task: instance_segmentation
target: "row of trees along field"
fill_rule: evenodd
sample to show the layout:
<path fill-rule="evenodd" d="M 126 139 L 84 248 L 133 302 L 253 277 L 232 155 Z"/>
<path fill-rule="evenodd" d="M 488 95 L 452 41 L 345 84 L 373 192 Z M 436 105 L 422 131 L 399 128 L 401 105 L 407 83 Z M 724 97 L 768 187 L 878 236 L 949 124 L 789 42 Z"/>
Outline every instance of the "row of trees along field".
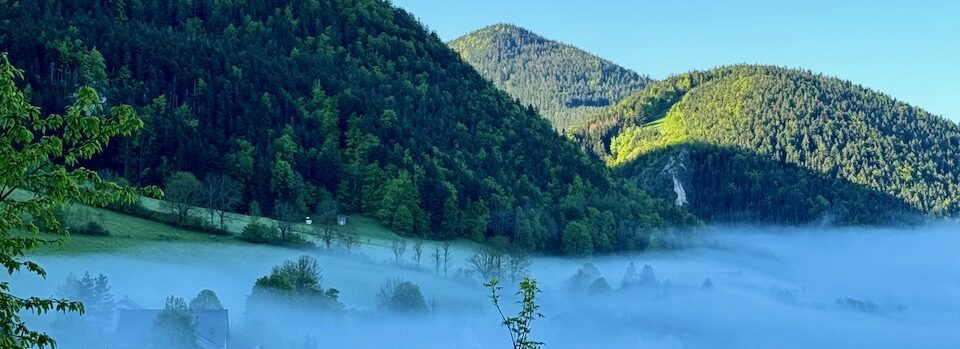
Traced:
<path fill-rule="evenodd" d="M 0 43 L 16 64 L 26 68 L 24 88 L 31 101 L 47 111 L 60 110 L 72 100 L 77 85 L 90 85 L 101 91 L 105 105 L 130 104 L 146 124 L 141 133 L 113 142 L 88 167 L 113 170 L 134 185 L 159 185 L 178 172 L 189 172 L 199 179 L 211 174 L 229 178 L 241 187 L 236 210 L 246 212 L 254 205 L 265 215 L 277 217 L 279 207 L 291 207 L 304 216 L 329 197 L 335 199 L 342 211 L 369 213 L 400 234 L 444 239 L 462 237 L 478 240 L 503 235 L 531 249 L 550 252 L 573 250 L 563 241 L 575 241 L 581 253 L 643 247 L 650 229 L 695 221 L 689 214 L 664 204 L 610 175 L 609 171 L 553 131 L 548 123 L 487 82 L 435 35 L 425 30 L 411 15 L 380 0 L 230 2 L 210 0 L 105 1 L 67 2 L 47 0 L 26 0 L 8 4 L 0 16 Z"/>

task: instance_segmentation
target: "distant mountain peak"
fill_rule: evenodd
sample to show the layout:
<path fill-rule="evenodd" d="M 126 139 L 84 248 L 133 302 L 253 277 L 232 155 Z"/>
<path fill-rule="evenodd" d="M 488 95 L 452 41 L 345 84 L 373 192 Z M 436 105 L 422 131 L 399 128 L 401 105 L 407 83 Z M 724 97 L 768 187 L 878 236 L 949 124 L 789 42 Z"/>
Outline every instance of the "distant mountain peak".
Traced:
<path fill-rule="evenodd" d="M 518 25 L 507 23 L 498 23 L 477 30 L 452 41 L 448 44 L 455 50 L 483 76 L 521 102 L 533 106 L 559 130 L 578 124 L 598 111 L 643 88 L 650 80 L 646 77 L 570 45 L 546 38 Z"/>
<path fill-rule="evenodd" d="M 515 24 L 511 23 L 503 22 L 493 24 L 477 30 L 474 32 L 491 31 L 511 31 L 529 33 L 533 34 L 531 31 L 525 28 Z"/>
<path fill-rule="evenodd" d="M 541 38 L 544 38 L 528 29 L 512 23 L 501 22 L 478 29 L 466 35 L 466 36 L 470 36 L 478 34 L 513 34 L 530 35 Z"/>

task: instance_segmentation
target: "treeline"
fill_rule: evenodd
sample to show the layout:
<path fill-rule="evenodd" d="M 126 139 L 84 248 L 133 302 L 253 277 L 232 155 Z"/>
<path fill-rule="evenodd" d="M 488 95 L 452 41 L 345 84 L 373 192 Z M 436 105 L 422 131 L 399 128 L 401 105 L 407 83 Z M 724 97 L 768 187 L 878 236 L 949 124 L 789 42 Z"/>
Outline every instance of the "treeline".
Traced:
<path fill-rule="evenodd" d="M 455 50 L 483 76 L 523 103 L 532 105 L 559 130 L 563 130 L 584 120 L 591 115 L 639 90 L 649 83 L 650 79 L 572 46 L 543 38 L 525 29 L 510 24 L 498 24 L 481 29 L 452 41 L 448 44 Z"/>
<path fill-rule="evenodd" d="M 752 214 L 775 221 L 808 222 L 822 212 L 861 212 L 845 217 L 849 222 L 863 222 L 879 212 L 908 212 L 912 210 L 939 215 L 955 215 L 960 212 L 960 127 L 952 122 L 858 85 L 809 72 L 772 67 L 743 65 L 688 73 L 655 83 L 588 122 L 573 133 L 583 148 L 591 150 L 641 183 L 641 176 L 664 164 L 657 156 L 675 156 L 669 149 L 687 148 L 695 153 L 688 165 L 700 169 L 698 176 L 718 177 L 711 179 L 698 178 L 701 187 L 692 189 L 715 198 L 692 205 L 707 205 L 693 210 L 704 218 L 735 213 L 749 203 L 758 204 Z M 864 195 L 860 189 L 867 189 L 897 200 L 879 200 L 876 195 Z M 785 184 L 777 187 L 759 187 L 743 184 L 764 182 Z M 833 183 L 830 188 L 816 189 L 819 185 Z M 745 205 L 732 205 L 729 201 L 740 201 Z"/>
<path fill-rule="evenodd" d="M 643 247 L 654 228 L 696 221 L 687 212 L 665 205 L 632 186 L 612 178 L 609 171 L 553 131 L 548 123 L 487 82 L 433 34 L 426 31 L 411 15 L 380 0 L 334 1 L 84 1 L 31 0 L 8 3 L 0 15 L 0 45 L 10 52 L 11 61 L 25 68 L 25 89 L 33 102 L 45 111 L 61 111 L 79 85 L 92 85 L 104 96 L 106 105 L 127 104 L 134 106 L 146 125 L 140 134 L 111 144 L 102 156 L 87 165 L 101 170 L 110 169 L 134 185 L 160 185 L 181 171 L 199 178 L 220 178 L 237 185 L 241 201 L 231 204 L 236 211 L 276 217 L 282 214 L 308 215 L 335 201 L 342 212 L 366 212 L 401 234 L 438 239 L 465 237 L 480 241 L 499 235 L 532 250 L 552 252 L 570 251 L 564 241 L 577 241 L 579 251 L 604 251 Z"/>

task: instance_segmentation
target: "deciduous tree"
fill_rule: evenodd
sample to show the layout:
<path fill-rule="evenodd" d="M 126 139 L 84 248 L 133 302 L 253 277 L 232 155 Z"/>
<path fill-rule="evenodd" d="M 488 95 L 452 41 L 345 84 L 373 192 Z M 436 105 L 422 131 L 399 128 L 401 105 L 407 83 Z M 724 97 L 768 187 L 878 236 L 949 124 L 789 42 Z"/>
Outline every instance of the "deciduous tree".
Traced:
<path fill-rule="evenodd" d="M 168 176 L 164 181 L 164 187 L 165 199 L 163 202 L 163 206 L 176 215 L 176 223 L 182 226 L 202 201 L 202 184 L 192 173 L 180 171 Z"/>
<path fill-rule="evenodd" d="M 220 229 L 226 229 L 225 223 L 225 217 L 227 213 L 235 209 L 241 200 L 242 190 L 239 183 L 230 177 L 225 175 L 213 173 L 208 173 L 205 177 L 203 183 L 205 196 L 205 201 L 211 220 L 211 224 L 214 224 L 214 216 L 217 216 Z"/>
<path fill-rule="evenodd" d="M 208 289 L 204 289 L 193 299 L 190 302 L 189 306 L 190 310 L 220 310 L 224 309 L 224 308 L 215 292 Z"/>
<path fill-rule="evenodd" d="M 417 268 L 420 268 L 421 260 L 423 252 L 423 240 L 417 238 L 414 242 L 412 252 L 412 257 L 415 263 Z"/>
<path fill-rule="evenodd" d="M 143 126 L 131 107 L 123 105 L 107 109 L 102 105 L 100 96 L 91 88 L 80 88 L 75 95 L 75 100 L 63 115 L 42 115 L 38 109 L 30 104 L 15 82 L 24 73 L 11 65 L 6 53 L 0 53 L 0 263 L 9 275 L 24 270 L 42 277 L 47 274 L 40 265 L 22 258 L 28 250 L 52 242 L 38 237 L 40 224 L 55 232 L 66 233 L 55 217 L 54 210 L 63 204 L 76 203 L 91 205 L 104 205 L 118 202 L 132 203 L 142 194 L 158 196 L 162 193 L 154 187 L 140 191 L 101 179 L 96 172 L 80 166 L 80 161 L 89 159 L 101 151 L 112 137 L 133 134 Z M 65 312 L 84 312 L 82 303 L 61 299 L 16 296 L 12 293 L 9 280 L 0 281 L 0 347 L 11 348 L 48 347 L 56 344 L 48 335 L 30 329 L 20 316 L 25 311 L 40 315 L 50 311 Z"/>
<path fill-rule="evenodd" d="M 399 264 L 402 260 L 407 248 L 407 244 L 406 240 L 400 239 L 392 241 L 390 246 L 391 250 L 395 257 L 395 261 Z"/>
<path fill-rule="evenodd" d="M 197 344 L 197 331 L 193 317 L 190 313 L 190 309 L 187 305 L 183 298 L 171 296 L 167 298 L 164 309 L 159 313 L 154 321 L 151 337 L 149 340 L 150 348 L 157 349 L 197 349 L 201 348 Z"/>
<path fill-rule="evenodd" d="M 338 238 L 340 242 L 348 253 L 359 246 L 360 242 L 359 238 L 355 234 L 347 232 L 342 232 L 338 234 Z"/>
<path fill-rule="evenodd" d="M 504 269 L 503 253 L 492 248 L 482 248 L 478 251 L 467 260 L 468 265 L 475 271 L 480 274 L 483 279 L 486 280 L 494 279 L 502 277 Z"/>
<path fill-rule="evenodd" d="M 377 298 L 381 309 L 399 313 L 422 313 L 428 310 L 427 305 L 419 286 L 409 281 L 398 279 L 391 279 L 382 285 Z"/>
<path fill-rule="evenodd" d="M 314 228 L 315 233 L 321 240 L 324 244 L 327 250 L 331 249 L 333 244 L 340 234 L 333 227 L 325 225 L 315 225 Z"/>

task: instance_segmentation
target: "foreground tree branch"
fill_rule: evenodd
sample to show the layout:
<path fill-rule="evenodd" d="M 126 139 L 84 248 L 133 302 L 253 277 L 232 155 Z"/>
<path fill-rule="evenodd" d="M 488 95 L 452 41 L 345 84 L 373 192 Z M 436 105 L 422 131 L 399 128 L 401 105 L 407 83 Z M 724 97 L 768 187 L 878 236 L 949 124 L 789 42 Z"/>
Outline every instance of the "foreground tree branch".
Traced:
<path fill-rule="evenodd" d="M 79 163 L 101 152 L 112 137 L 131 134 L 143 127 L 143 122 L 136 118 L 133 108 L 123 105 L 105 110 L 96 91 L 88 87 L 79 88 L 74 103 L 67 108 L 65 115 L 42 115 L 37 107 L 30 105 L 23 93 L 16 85 L 16 81 L 22 78 L 23 72 L 11 65 L 6 53 L 0 53 L 0 170 L 0 248 L 0 265 L 11 275 L 22 270 L 44 277 L 46 273 L 41 266 L 23 258 L 28 250 L 44 245 L 61 242 L 39 238 L 40 226 L 57 233 L 68 234 L 54 215 L 54 209 L 66 203 L 76 203 L 99 206 L 117 202 L 132 203 L 142 195 L 157 197 L 163 194 L 156 188 L 135 189 L 101 179 L 94 171 L 81 167 Z M 50 312 L 83 312 L 83 304 L 69 300 L 35 297 L 17 297 L 10 292 L 10 282 L 0 282 L 0 348 L 12 348 L 55 347 L 56 342 L 46 334 L 30 330 L 19 316 L 23 312 L 30 312 L 40 315 Z M 26 194 L 21 197 L 13 194 L 19 190 Z"/>
<path fill-rule="evenodd" d="M 539 311 L 539 305 L 536 304 L 536 296 L 540 291 L 535 280 L 526 277 L 521 280 L 517 294 L 522 299 L 516 303 L 521 304 L 521 309 L 516 316 L 508 317 L 504 314 L 500 304 L 501 293 L 502 287 L 498 286 L 500 282 L 496 279 L 492 279 L 484 285 L 492 291 L 489 297 L 496 308 L 502 320 L 502 325 L 509 330 L 514 349 L 538 349 L 542 347 L 544 343 L 532 340 L 529 337 L 532 331 L 532 321 L 537 318 L 542 318 L 543 316 Z"/>

